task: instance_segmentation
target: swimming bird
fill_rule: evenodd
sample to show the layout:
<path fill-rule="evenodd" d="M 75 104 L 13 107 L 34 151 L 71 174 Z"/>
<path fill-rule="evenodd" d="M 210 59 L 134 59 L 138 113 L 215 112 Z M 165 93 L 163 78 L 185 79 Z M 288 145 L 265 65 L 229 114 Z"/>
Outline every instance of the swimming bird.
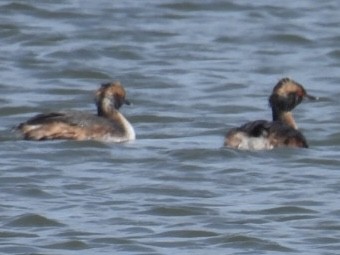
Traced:
<path fill-rule="evenodd" d="M 308 94 L 302 85 L 289 78 L 282 78 L 273 89 L 272 93 L 269 98 L 269 103 L 272 110 L 272 121 L 260 120 L 249 122 L 239 127 L 233 128 L 227 132 L 224 142 L 224 145 L 230 147 L 243 150 L 258 150 L 271 149 L 279 147 L 291 147 L 308 148 L 308 144 L 306 139 L 303 134 L 299 131 L 292 114 L 292 110 L 301 103 L 304 98 L 307 98 L 311 100 L 316 100 L 317 98 Z"/>
<path fill-rule="evenodd" d="M 59 139 L 82 140 L 94 140 L 108 142 L 124 142 L 136 139 L 135 133 L 134 129 L 130 123 L 118 110 L 124 104 L 131 104 L 125 97 L 127 92 L 119 82 L 102 84 L 95 94 L 95 101 L 97 108 L 97 115 L 78 111 L 66 111 L 46 113 L 39 114 L 16 127 L 23 135 L 26 140 L 44 140 Z"/>

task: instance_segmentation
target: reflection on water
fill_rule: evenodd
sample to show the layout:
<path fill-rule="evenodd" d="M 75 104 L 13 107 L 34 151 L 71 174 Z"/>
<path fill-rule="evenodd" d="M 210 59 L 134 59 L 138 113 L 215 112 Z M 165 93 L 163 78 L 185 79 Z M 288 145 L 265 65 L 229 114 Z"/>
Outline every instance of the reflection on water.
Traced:
<path fill-rule="evenodd" d="M 336 75 L 339 64 L 338 36 L 339 6 L 337 1 L 318 2 L 296 1 L 269 3 L 265 1 L 180 1 L 124 1 L 119 2 L 67 1 L 61 3 L 45 1 L 4 1 L 0 4 L 1 16 L 0 34 L 1 84 L 0 134 L 1 176 L 1 252 L 8 254 L 30 253 L 57 254 L 96 254 L 114 251 L 118 254 L 207 254 L 212 248 L 215 254 L 261 254 L 277 252 L 295 252 L 301 254 L 330 254 L 339 249 L 339 206 L 338 155 L 340 138 L 337 104 L 339 79 Z M 119 79 L 125 86 L 133 105 L 122 110 L 137 131 L 137 141 L 125 144 L 105 144 L 96 142 L 48 141 L 41 143 L 21 140 L 10 128 L 38 113 L 52 110 L 71 109 L 95 112 L 93 93 L 100 83 Z M 266 152 L 241 152 L 221 147 L 226 130 L 250 120 L 271 118 L 267 98 L 273 86 L 282 76 L 289 76 L 303 84 L 310 93 L 321 98 L 318 102 L 307 102 L 296 109 L 294 117 L 310 143 L 310 150 L 293 150 L 282 149 Z"/>

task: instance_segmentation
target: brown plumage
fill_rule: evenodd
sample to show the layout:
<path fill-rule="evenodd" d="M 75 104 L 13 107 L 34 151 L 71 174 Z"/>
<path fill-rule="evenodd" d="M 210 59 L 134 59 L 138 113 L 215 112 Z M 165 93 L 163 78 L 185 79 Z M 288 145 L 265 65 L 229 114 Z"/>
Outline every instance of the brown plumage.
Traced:
<path fill-rule="evenodd" d="M 39 114 L 18 126 L 18 130 L 23 134 L 25 139 L 32 140 L 68 139 L 77 140 L 95 140 L 113 142 L 123 142 L 135 139 L 135 133 L 132 126 L 118 110 L 124 104 L 131 104 L 125 98 L 126 93 L 122 85 L 118 82 L 102 84 L 96 92 L 96 97 L 97 115 L 93 115 L 88 113 L 76 111 L 60 112 L 55 112 L 43 114 Z"/>
<path fill-rule="evenodd" d="M 308 144 L 303 134 L 299 131 L 291 111 L 298 105 L 301 103 L 304 98 L 315 100 L 315 97 L 308 95 L 306 91 L 302 85 L 289 78 L 282 78 L 273 89 L 272 93 L 269 98 L 269 103 L 272 110 L 272 121 L 260 120 L 247 123 L 239 127 L 230 129 L 225 137 L 224 145 L 230 147 L 240 149 L 252 150 L 271 149 L 279 147 L 297 147 L 308 148 Z"/>

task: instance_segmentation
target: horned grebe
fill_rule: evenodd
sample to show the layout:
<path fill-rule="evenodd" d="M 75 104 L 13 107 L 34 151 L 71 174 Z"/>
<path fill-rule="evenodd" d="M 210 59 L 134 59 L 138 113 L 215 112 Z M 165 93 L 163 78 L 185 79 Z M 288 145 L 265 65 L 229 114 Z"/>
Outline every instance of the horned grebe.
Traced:
<path fill-rule="evenodd" d="M 273 121 L 259 120 L 247 123 L 237 128 L 233 128 L 226 134 L 224 144 L 226 146 L 239 149 L 250 150 L 256 150 L 271 149 L 279 147 L 297 147 L 308 148 L 308 143 L 303 135 L 298 129 L 292 114 L 291 111 L 305 98 L 316 100 L 317 98 L 308 94 L 302 85 L 289 78 L 282 78 L 273 89 L 271 96 L 269 98 L 269 102 L 272 109 L 272 115 Z"/>
<path fill-rule="evenodd" d="M 95 140 L 109 142 L 123 142 L 135 139 L 135 132 L 132 126 L 128 121 L 118 110 L 123 104 L 131 104 L 125 97 L 126 93 L 119 81 L 112 83 L 102 84 L 100 88 L 96 91 L 95 98 L 97 109 L 97 115 L 92 115 L 88 113 L 75 111 L 65 112 L 55 112 L 38 115 L 19 125 L 18 128 L 23 134 L 25 139 L 32 140 L 66 139 L 79 140 Z"/>

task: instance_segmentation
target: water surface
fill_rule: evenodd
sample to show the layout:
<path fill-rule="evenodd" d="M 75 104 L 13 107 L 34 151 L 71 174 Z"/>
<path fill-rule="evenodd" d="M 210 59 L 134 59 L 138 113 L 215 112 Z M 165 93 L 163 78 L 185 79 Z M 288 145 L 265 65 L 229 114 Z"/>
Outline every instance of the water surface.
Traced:
<path fill-rule="evenodd" d="M 340 64 L 339 1 L 282 1 L 178 1 L 174 0 L 156 1 L 15 1 L 3 0 L 0 5 L 0 71 L 1 75 L 0 180 L 0 252 L 7 254 L 147 254 L 336 254 L 340 248 L 339 149 L 340 140 L 338 99 L 340 95 L 338 71 Z M 99 84 L 119 79 L 125 86 L 132 105 L 121 110 L 136 128 L 137 141 L 125 144 L 108 144 L 95 142 L 53 141 L 39 142 L 25 141 L 11 131 L 12 127 L 38 113 L 51 110 L 72 109 L 95 112 L 92 94 Z M 309 141 L 310 149 L 282 149 L 266 152 L 241 152 L 222 147 L 224 134 L 230 128 L 254 119 L 271 119 L 267 98 L 276 81 L 285 76 L 291 77 L 305 86 L 309 93 L 320 97 L 320 101 L 303 103 L 295 111 L 297 123 Z"/>

